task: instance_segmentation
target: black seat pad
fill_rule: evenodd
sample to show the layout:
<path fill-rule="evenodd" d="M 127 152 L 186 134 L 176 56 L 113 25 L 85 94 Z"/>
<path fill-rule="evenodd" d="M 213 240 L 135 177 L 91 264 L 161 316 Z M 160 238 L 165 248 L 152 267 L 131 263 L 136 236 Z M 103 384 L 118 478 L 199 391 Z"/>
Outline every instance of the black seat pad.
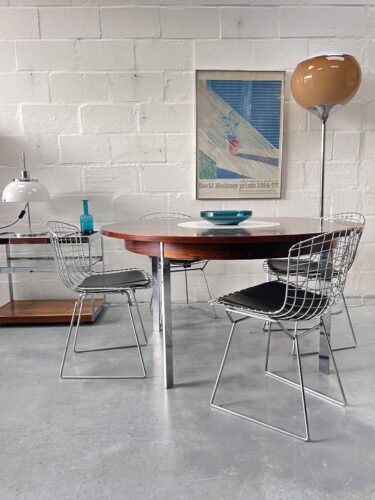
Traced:
<path fill-rule="evenodd" d="M 92 275 L 84 279 L 80 286 L 80 287 L 93 289 L 98 288 L 108 288 L 135 287 L 148 285 L 150 281 L 147 275 L 142 270 L 130 270 L 124 271 L 114 272 Z"/>
<path fill-rule="evenodd" d="M 271 281 L 220 297 L 219 302 L 234 307 L 239 306 L 254 311 L 270 313 L 280 310 L 284 304 L 286 292 L 286 283 L 279 281 Z M 304 314 L 311 308 L 311 310 L 317 309 L 318 312 L 326 306 L 327 299 L 304 289 L 299 289 L 289 285 L 288 292 L 288 299 L 284 310 L 291 310 L 291 315 L 297 313 L 296 319 L 300 315 Z"/>
<path fill-rule="evenodd" d="M 289 274 L 294 275 L 294 274 L 314 276 L 319 275 L 329 274 L 331 267 L 324 262 L 320 266 L 318 262 L 308 260 L 304 261 L 300 259 L 290 259 Z M 270 259 L 266 261 L 269 268 L 273 273 L 283 275 L 287 274 L 288 270 L 288 259 Z"/>

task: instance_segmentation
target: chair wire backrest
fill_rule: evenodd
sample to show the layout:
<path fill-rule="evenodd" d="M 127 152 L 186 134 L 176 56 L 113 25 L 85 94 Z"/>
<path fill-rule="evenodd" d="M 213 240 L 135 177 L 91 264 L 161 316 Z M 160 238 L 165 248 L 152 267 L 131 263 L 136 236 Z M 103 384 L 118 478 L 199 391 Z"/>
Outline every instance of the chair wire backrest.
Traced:
<path fill-rule="evenodd" d="M 358 247 L 361 236 L 362 236 L 366 221 L 364 215 L 359 213 L 353 212 L 344 212 L 342 213 L 338 213 L 323 217 L 322 218 L 323 221 L 338 223 L 344 224 L 358 230 L 358 235 L 359 239 L 354 251 L 351 262 L 350 261 L 349 270 L 352 265 L 354 261 Z"/>
<path fill-rule="evenodd" d="M 289 250 L 287 274 L 285 280 L 286 288 L 284 306 L 272 316 L 282 319 L 308 320 L 321 315 L 329 311 L 341 298 L 345 284 L 348 270 L 354 259 L 361 233 L 361 229 L 346 226 L 339 230 L 314 237 L 293 245 Z"/>
<path fill-rule="evenodd" d="M 77 290 L 84 279 L 92 274 L 89 263 L 89 258 L 85 256 L 81 232 L 78 227 L 70 224 L 58 221 L 48 221 L 47 226 L 49 231 L 52 250 L 58 274 L 61 280 L 66 287 L 70 289 Z"/>

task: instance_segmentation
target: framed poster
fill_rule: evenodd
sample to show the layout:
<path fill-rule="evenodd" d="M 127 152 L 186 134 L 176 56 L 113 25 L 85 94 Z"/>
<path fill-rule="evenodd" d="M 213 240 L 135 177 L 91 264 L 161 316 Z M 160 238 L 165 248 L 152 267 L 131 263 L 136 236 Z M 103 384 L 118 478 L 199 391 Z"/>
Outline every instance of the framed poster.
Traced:
<path fill-rule="evenodd" d="M 285 71 L 247 71 L 197 70 L 196 75 L 196 128 L 197 132 L 196 195 L 197 199 L 235 199 L 258 198 L 279 198 L 281 193 L 282 136 L 284 89 Z"/>

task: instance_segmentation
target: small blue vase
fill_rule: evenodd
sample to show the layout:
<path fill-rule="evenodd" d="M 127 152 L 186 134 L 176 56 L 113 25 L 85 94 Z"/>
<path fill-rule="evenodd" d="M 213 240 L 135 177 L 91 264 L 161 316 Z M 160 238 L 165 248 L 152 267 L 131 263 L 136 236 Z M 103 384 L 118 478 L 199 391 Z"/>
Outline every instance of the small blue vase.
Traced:
<path fill-rule="evenodd" d="M 80 226 L 82 234 L 88 235 L 93 233 L 94 229 L 93 228 L 93 217 L 90 213 L 89 215 L 88 206 L 88 201 L 90 200 L 84 199 L 86 200 L 82 200 L 83 204 L 83 213 L 80 217 Z"/>

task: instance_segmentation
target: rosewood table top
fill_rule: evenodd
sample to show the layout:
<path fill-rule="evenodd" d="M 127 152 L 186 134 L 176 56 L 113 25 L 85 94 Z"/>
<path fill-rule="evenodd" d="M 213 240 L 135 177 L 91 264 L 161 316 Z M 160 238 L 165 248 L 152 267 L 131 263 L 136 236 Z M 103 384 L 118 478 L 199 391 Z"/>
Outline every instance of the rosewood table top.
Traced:
<path fill-rule="evenodd" d="M 168 258 L 221 260 L 232 259 L 260 259 L 268 257 L 275 257 L 286 256 L 291 245 L 305 239 L 327 232 L 341 229 L 339 225 L 331 222 L 324 222 L 322 227 L 320 219 L 316 218 L 265 218 L 254 218 L 250 220 L 278 223 L 276 226 L 252 229 L 236 226 L 231 229 L 221 229 L 217 225 L 207 229 L 181 227 L 179 223 L 193 220 L 185 219 L 135 220 L 110 224 L 101 228 L 102 234 L 109 237 L 122 239 L 125 243 L 125 248 L 133 252 L 156 257 L 160 257 L 160 248 L 159 243 L 164 242 L 164 256 Z"/>

